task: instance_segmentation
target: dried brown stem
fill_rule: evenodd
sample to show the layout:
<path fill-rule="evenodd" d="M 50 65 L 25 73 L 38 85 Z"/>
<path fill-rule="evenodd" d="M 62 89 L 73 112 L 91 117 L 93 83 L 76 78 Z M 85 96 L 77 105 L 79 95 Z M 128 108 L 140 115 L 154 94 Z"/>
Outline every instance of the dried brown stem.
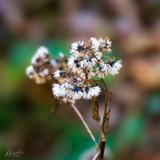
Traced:
<path fill-rule="evenodd" d="M 100 155 L 100 151 L 98 151 L 95 156 L 94 156 L 92 160 L 97 160 L 98 156 Z"/>
<path fill-rule="evenodd" d="M 97 147 L 98 147 L 98 143 L 97 145 L 95 138 L 92 133 L 87 124 L 83 118 L 81 114 L 77 108 L 73 103 L 71 106 L 77 114 L 80 119 L 85 127 L 90 136 L 94 142 L 96 146 Z"/>
<path fill-rule="evenodd" d="M 105 79 L 101 79 L 103 83 L 104 87 L 106 91 L 105 105 L 104 108 L 103 118 L 101 126 L 100 134 L 99 145 L 100 150 L 100 154 L 99 158 L 100 160 L 103 159 L 104 151 L 105 151 L 106 139 L 106 131 L 104 131 L 105 119 L 107 111 L 109 100 L 109 91 L 107 86 L 104 80 Z"/>
<path fill-rule="evenodd" d="M 103 158 L 104 153 L 105 149 L 106 141 L 106 134 L 108 130 L 109 121 L 110 115 L 111 105 L 110 107 L 108 111 L 109 112 L 107 112 L 109 101 L 110 92 L 111 93 L 113 98 L 113 95 L 111 91 L 109 91 L 109 90 L 104 80 L 105 79 L 100 78 L 102 79 L 97 80 L 91 79 L 86 80 L 86 81 L 101 82 L 102 82 L 106 91 L 105 105 L 104 108 L 103 118 L 100 131 L 100 137 L 99 141 L 98 152 L 100 151 L 99 155 L 98 153 L 99 159 L 100 160 L 104 159 Z"/>
<path fill-rule="evenodd" d="M 112 95 L 111 100 L 111 102 L 112 102 L 113 95 L 111 91 L 108 88 L 103 78 L 102 78 L 98 80 L 92 79 L 86 79 L 85 82 L 93 81 L 94 82 L 102 82 L 106 91 L 105 103 L 104 110 L 103 118 L 101 126 L 100 133 L 99 145 L 98 146 L 96 142 L 95 141 L 95 139 L 93 135 L 88 126 L 84 120 L 82 116 L 78 110 L 75 106 L 76 105 L 72 105 L 72 107 L 78 115 L 88 132 L 92 139 L 94 141 L 97 147 L 97 153 L 94 158 L 99 158 L 99 160 L 103 160 L 104 153 L 105 149 L 106 141 L 106 134 L 108 130 L 109 122 L 111 107 L 112 103 L 111 104 L 110 102 L 110 107 L 108 111 L 107 113 L 107 111 L 109 102 L 109 98 L 110 94 Z"/>

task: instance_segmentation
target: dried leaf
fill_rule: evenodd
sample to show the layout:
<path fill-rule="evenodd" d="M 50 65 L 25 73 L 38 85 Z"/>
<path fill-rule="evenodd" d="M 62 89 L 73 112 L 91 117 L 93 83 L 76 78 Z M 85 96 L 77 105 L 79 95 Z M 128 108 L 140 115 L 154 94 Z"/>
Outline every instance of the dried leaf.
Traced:
<path fill-rule="evenodd" d="M 95 98 L 91 100 L 92 109 L 93 117 L 94 120 L 99 121 L 101 120 L 101 118 L 99 114 L 99 104 L 97 98 Z"/>

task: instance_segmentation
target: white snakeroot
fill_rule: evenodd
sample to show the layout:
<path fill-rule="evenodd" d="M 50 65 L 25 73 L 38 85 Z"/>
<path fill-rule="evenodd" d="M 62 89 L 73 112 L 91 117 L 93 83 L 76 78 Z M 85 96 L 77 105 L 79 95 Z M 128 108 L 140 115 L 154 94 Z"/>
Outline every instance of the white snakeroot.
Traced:
<path fill-rule="evenodd" d="M 82 42 L 78 41 L 79 42 L 75 42 L 71 44 L 71 48 L 70 53 L 73 53 L 74 56 L 75 54 L 82 51 L 82 47 L 84 43 L 82 40 Z"/>
<path fill-rule="evenodd" d="M 91 37 L 90 40 L 92 44 L 91 47 L 96 53 L 99 49 L 99 44 L 100 44 L 98 40 L 95 38 Z"/>
<path fill-rule="evenodd" d="M 37 54 L 39 54 L 41 56 L 45 56 L 45 54 L 49 54 L 49 52 L 47 48 L 43 46 L 41 46 L 41 47 L 37 49 Z"/>
<path fill-rule="evenodd" d="M 106 54 L 108 53 L 104 51 L 111 51 L 110 46 L 111 48 L 111 42 L 108 38 L 102 39 L 103 38 L 98 39 L 91 37 L 89 43 L 87 44 L 82 41 L 82 42 L 78 41 L 71 44 L 70 51 L 71 55 L 69 59 L 68 58 L 68 63 L 66 67 L 63 71 L 59 70 L 57 70 L 54 74 L 54 78 L 57 79 L 60 84 L 60 85 L 53 86 L 53 92 L 54 96 L 58 98 L 63 100 L 66 103 L 70 102 L 75 104 L 76 100 L 83 99 L 88 99 L 88 100 L 99 96 L 101 90 L 99 86 L 91 87 L 90 81 L 87 80 L 90 79 L 90 80 L 95 76 L 102 78 L 109 74 L 118 74 L 121 67 L 122 67 L 121 60 L 120 60 L 116 62 L 108 56 L 102 54 Z"/>
<path fill-rule="evenodd" d="M 60 77 L 60 70 L 55 70 L 57 71 L 52 74 L 54 74 L 54 78 L 57 79 Z"/>
<path fill-rule="evenodd" d="M 84 60 L 80 62 L 80 65 L 81 67 L 91 70 L 89 69 L 93 68 L 97 61 L 96 58 L 93 58 L 89 57 Z"/>
<path fill-rule="evenodd" d="M 57 68 L 57 62 L 54 60 L 52 60 L 50 59 L 51 55 L 50 56 L 48 49 L 46 47 L 40 46 L 42 47 L 39 47 L 34 55 L 31 60 L 31 66 L 30 66 L 26 69 L 26 73 L 27 75 L 30 79 L 34 79 L 36 83 L 41 84 L 45 83 L 47 80 L 51 80 L 52 78 L 52 74 L 55 68 Z"/>
<path fill-rule="evenodd" d="M 34 77 L 34 69 L 32 65 L 31 64 L 28 68 L 27 66 L 26 73 L 29 77 L 31 79 L 35 78 Z"/>
<path fill-rule="evenodd" d="M 101 37 L 98 41 L 99 43 L 99 49 L 104 48 L 102 47 L 107 47 L 107 51 L 111 52 L 112 50 L 110 48 L 112 43 L 109 38 L 105 38 L 104 41 Z"/>
<path fill-rule="evenodd" d="M 48 58 L 49 52 L 47 48 L 42 46 L 38 48 L 35 54 L 32 58 L 31 63 L 33 64 L 37 64 L 41 65 L 42 64 L 42 60 L 43 61 L 47 62 L 49 59 Z"/>
<path fill-rule="evenodd" d="M 103 54 L 101 53 L 103 52 L 96 52 L 95 54 L 99 60 L 101 58 Z"/>
<path fill-rule="evenodd" d="M 59 84 L 53 84 L 52 91 L 55 97 L 59 98 L 60 94 L 59 93 Z"/>
<path fill-rule="evenodd" d="M 95 76 L 95 72 L 94 74 L 93 70 L 90 70 L 88 73 L 88 79 L 90 79 Z"/>
<path fill-rule="evenodd" d="M 99 95 L 101 91 L 100 87 L 98 86 L 96 87 L 92 87 L 92 91 L 91 89 L 92 93 L 92 96 L 95 97 L 99 96 Z"/>
<path fill-rule="evenodd" d="M 91 100 L 99 96 L 101 92 L 101 88 L 98 85 L 102 84 L 97 82 L 103 82 L 106 91 L 110 92 L 107 87 L 104 81 L 104 77 L 110 74 L 114 75 L 119 73 L 122 66 L 122 60 L 115 62 L 115 58 L 111 58 L 107 56 L 108 52 L 107 51 L 111 52 L 111 42 L 109 38 L 102 39 L 102 38 L 98 39 L 91 37 L 88 43 L 80 42 L 80 41 L 72 43 L 70 49 L 71 56 L 68 60 L 68 64 L 66 61 L 66 56 L 60 52 L 59 55 L 62 59 L 51 60 L 50 57 L 51 57 L 47 48 L 43 47 L 43 46 L 38 49 L 33 57 L 32 56 L 31 65 L 26 69 L 26 73 L 29 78 L 33 79 L 39 84 L 44 83 L 51 78 L 52 73 L 55 80 L 57 84 L 53 84 L 52 88 L 53 96 L 58 99 L 59 99 L 65 103 L 71 105 L 80 118 L 97 147 L 99 146 L 96 142 L 94 137 L 91 132 L 80 113 L 74 104 L 75 104 L 77 100 L 84 99 Z M 93 159 L 95 159 L 100 155 L 101 149 L 94 157 Z M 100 77 L 100 80 L 93 80 L 94 76 Z M 106 112 L 104 113 L 103 122 L 105 121 Z M 92 81 L 96 86 L 92 87 Z M 101 137 L 99 144 L 102 145 Z M 97 114 L 95 119 L 98 120 Z M 104 127 L 102 122 L 101 128 Z M 61 62 L 64 60 L 65 64 Z M 95 111 L 93 116 L 97 113 Z M 104 132 L 102 128 L 101 133 Z M 107 106 L 105 105 L 105 111 Z M 55 72 L 55 68 L 57 69 Z"/>
<path fill-rule="evenodd" d="M 110 74 L 115 75 L 115 74 L 119 74 L 119 70 L 120 70 L 122 66 L 121 62 L 122 62 L 121 58 L 119 61 L 115 62 L 116 61 L 109 62 L 108 61 L 107 66 L 109 69 Z"/>
<path fill-rule="evenodd" d="M 64 56 L 65 55 L 61 52 L 59 52 L 59 55 L 62 59 Z"/>
<path fill-rule="evenodd" d="M 122 60 L 121 59 L 117 61 L 114 65 L 116 68 L 121 69 L 121 68 L 123 65 L 122 64 Z"/>
<path fill-rule="evenodd" d="M 50 62 L 53 68 L 56 68 L 57 67 L 57 63 L 56 60 L 51 60 L 51 62 Z"/>

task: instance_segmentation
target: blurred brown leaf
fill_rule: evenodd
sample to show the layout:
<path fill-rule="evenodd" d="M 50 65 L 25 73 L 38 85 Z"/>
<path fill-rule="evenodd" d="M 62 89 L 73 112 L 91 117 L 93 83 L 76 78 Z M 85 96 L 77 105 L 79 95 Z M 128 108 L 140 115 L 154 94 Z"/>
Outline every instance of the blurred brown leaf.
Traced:
<path fill-rule="evenodd" d="M 93 117 L 94 120 L 99 121 L 101 120 L 101 118 L 99 114 L 99 104 L 97 98 L 95 98 L 91 100 L 92 109 Z"/>

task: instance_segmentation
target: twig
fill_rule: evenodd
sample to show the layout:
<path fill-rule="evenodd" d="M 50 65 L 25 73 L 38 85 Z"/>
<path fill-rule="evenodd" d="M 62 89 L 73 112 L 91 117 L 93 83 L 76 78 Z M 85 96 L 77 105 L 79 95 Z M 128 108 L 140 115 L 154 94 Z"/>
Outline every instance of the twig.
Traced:
<path fill-rule="evenodd" d="M 92 160 L 97 160 L 98 156 L 100 155 L 100 151 L 98 151 L 95 156 L 94 156 Z"/>
<path fill-rule="evenodd" d="M 92 133 L 88 126 L 83 118 L 81 114 L 77 108 L 73 103 L 71 106 L 77 114 L 80 119 L 85 127 L 90 136 L 94 142 L 96 146 L 97 147 L 98 147 L 98 143 L 97 145 L 95 138 Z"/>
<path fill-rule="evenodd" d="M 109 102 L 109 96 L 111 92 L 112 96 L 113 96 L 112 92 L 110 91 L 109 90 L 103 78 L 102 78 L 98 80 L 93 79 L 89 79 L 85 81 L 101 82 L 102 82 L 106 91 L 105 105 L 104 110 L 103 118 L 101 126 L 100 135 L 98 150 L 98 153 L 100 150 L 100 153 L 98 155 L 100 160 L 103 159 L 104 151 L 105 151 L 106 139 L 106 133 L 108 129 L 108 126 L 106 130 L 105 128 L 105 125 L 107 110 Z M 109 121 L 110 113 L 111 105 L 108 112 L 109 114 L 107 125 L 108 125 Z"/>
<path fill-rule="evenodd" d="M 99 160 L 102 160 L 104 155 L 105 148 L 106 142 L 106 134 L 108 130 L 109 121 L 111 108 L 113 95 L 111 91 L 108 88 L 103 78 L 102 78 L 98 80 L 92 79 L 87 79 L 84 81 L 88 81 L 99 82 L 103 83 L 104 87 L 106 91 L 105 105 L 104 108 L 103 118 L 100 131 L 100 135 L 99 144 L 97 148 L 97 152 L 99 152 L 95 155 L 98 155 Z M 110 107 L 108 111 L 107 113 L 107 111 L 109 102 L 109 98 L 110 94 L 112 95 L 111 100 Z"/>
<path fill-rule="evenodd" d="M 103 159 L 104 152 L 106 143 L 106 132 L 104 130 L 105 119 L 107 111 L 109 100 L 109 91 L 107 86 L 104 80 L 105 79 L 101 79 L 101 80 L 103 83 L 104 87 L 106 91 L 105 105 L 104 110 L 103 118 L 101 126 L 100 135 L 99 145 L 100 151 L 100 158 L 99 156 L 100 160 Z"/>

